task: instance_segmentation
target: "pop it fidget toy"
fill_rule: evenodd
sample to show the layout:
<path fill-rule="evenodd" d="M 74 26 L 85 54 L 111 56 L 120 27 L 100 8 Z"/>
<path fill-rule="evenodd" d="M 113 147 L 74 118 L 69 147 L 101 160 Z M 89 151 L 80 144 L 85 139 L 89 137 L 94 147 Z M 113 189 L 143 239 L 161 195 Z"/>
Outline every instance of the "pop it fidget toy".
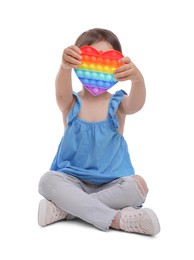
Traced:
<path fill-rule="evenodd" d="M 96 96 L 106 91 L 115 85 L 118 81 L 114 77 L 114 72 L 117 68 L 122 66 L 125 62 L 118 62 L 121 58 L 125 57 L 118 51 L 114 50 L 110 50 L 103 52 L 98 50 L 91 46 L 84 46 L 80 48 L 82 58 L 81 63 L 78 68 L 74 69 L 77 76 L 86 89 L 95 96 Z"/>

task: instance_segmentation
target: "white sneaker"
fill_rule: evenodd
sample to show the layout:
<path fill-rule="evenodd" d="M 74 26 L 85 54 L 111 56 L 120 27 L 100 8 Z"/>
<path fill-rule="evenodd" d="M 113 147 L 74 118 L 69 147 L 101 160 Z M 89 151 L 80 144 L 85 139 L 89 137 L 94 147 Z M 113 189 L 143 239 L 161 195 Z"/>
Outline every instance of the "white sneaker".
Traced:
<path fill-rule="evenodd" d="M 120 211 L 120 228 L 126 232 L 130 232 L 144 234 L 153 236 L 159 233 L 160 231 L 160 225 L 157 217 L 155 213 L 151 209 L 147 208 L 140 209 L 136 209 L 132 207 L 126 207 Z"/>
<path fill-rule="evenodd" d="M 42 199 L 39 204 L 38 217 L 38 224 L 43 227 L 54 222 L 64 219 L 67 217 L 68 213 L 60 209 L 51 202 L 45 199 Z"/>

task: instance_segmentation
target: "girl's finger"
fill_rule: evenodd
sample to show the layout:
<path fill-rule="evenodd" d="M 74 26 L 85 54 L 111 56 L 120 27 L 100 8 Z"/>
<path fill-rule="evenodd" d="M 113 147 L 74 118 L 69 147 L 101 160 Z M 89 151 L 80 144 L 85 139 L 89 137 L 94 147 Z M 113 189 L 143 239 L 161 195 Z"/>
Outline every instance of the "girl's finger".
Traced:
<path fill-rule="evenodd" d="M 76 58 L 72 56 L 70 56 L 66 54 L 64 54 L 62 58 L 63 58 L 63 62 L 72 63 L 70 64 L 80 65 L 81 63 L 81 61 Z"/>
<path fill-rule="evenodd" d="M 67 48 L 66 50 L 65 48 L 63 55 L 71 56 L 72 57 L 78 60 L 81 60 L 82 58 L 79 52 L 73 48 Z M 77 48 L 80 49 L 78 47 L 74 46 L 72 46 Z"/>
<path fill-rule="evenodd" d="M 79 54 L 81 54 L 81 52 L 80 48 L 74 45 L 70 46 L 69 48 L 73 50 Z"/>
<path fill-rule="evenodd" d="M 131 64 L 124 64 L 124 65 L 118 68 L 114 71 L 114 75 L 115 74 L 128 70 L 129 70 L 133 67 L 132 66 Z"/>
<path fill-rule="evenodd" d="M 119 78 L 118 81 L 122 81 L 131 80 L 131 76 L 126 76 L 128 77 Z"/>
<path fill-rule="evenodd" d="M 132 62 L 131 61 L 129 57 L 122 57 L 124 58 L 120 59 L 120 62 L 123 62 L 128 64 Z"/>
<path fill-rule="evenodd" d="M 131 69 L 129 70 L 127 70 L 115 73 L 114 77 L 118 80 L 121 78 L 131 76 L 133 72 L 133 70 Z"/>

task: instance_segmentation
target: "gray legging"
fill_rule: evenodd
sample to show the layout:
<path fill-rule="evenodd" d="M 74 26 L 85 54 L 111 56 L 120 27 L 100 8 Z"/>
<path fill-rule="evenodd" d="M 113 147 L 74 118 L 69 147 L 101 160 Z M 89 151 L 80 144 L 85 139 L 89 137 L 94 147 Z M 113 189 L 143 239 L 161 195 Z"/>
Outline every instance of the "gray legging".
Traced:
<path fill-rule="evenodd" d="M 102 230 L 107 231 L 111 225 L 112 221 L 119 210 L 127 206 L 137 207 L 143 203 L 144 203 L 146 196 L 140 189 L 134 176 L 123 177 L 106 184 L 99 185 L 95 185 L 83 182 L 77 178 L 70 175 L 54 171 L 49 171 L 41 177 L 39 185 L 39 193 L 47 199 L 53 202 L 56 206 L 70 214 L 83 220 L 93 225 Z"/>

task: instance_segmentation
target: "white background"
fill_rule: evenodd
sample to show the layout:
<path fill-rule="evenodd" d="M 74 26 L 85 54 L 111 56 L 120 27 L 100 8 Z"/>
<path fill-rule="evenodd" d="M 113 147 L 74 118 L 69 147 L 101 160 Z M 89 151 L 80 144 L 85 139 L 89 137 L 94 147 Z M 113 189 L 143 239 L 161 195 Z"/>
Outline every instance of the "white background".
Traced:
<path fill-rule="evenodd" d="M 0 2 L 0 154 L 0 185 L 1 207 L 0 234 L 1 240 L 0 259 L 7 259 L 83 259 L 120 259 L 166 259 L 193 259 L 194 255 L 192 248 L 193 242 L 193 189 L 192 176 L 194 172 L 193 161 L 194 144 L 193 135 L 193 92 L 194 83 L 193 74 L 194 47 L 193 28 L 194 20 L 192 2 L 188 0 L 178 1 L 136 1 L 100 1 L 84 1 L 57 0 L 21 1 L 5 0 Z M 58 223 L 45 228 L 40 228 L 37 223 L 37 208 L 41 197 L 38 193 L 38 181 L 42 174 L 48 170 L 63 132 L 62 118 L 55 101 L 54 85 L 55 77 L 59 67 L 63 49 L 72 44 L 82 32 L 93 27 L 107 28 L 117 34 L 122 44 L 124 55 L 129 56 L 142 72 L 146 81 L 147 91 L 146 105 L 139 113 L 128 117 L 125 130 L 125 137 L 128 142 L 132 160 L 137 173 L 145 177 L 150 190 L 145 206 L 154 209 L 161 221 L 161 233 L 154 238 L 114 231 L 102 232 L 89 225 L 75 221 Z M 129 92 L 130 82 L 116 84 L 112 91 L 122 88 Z M 81 88 L 78 80 L 73 77 L 75 92 Z"/>

